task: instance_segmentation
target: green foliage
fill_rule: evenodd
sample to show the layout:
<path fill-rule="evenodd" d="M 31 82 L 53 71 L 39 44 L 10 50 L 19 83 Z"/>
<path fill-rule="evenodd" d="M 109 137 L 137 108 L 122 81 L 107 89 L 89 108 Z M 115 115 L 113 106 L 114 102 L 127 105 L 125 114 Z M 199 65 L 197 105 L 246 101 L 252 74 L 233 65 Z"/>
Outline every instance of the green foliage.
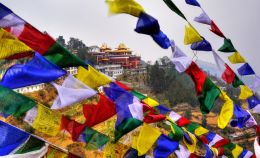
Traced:
<path fill-rule="evenodd" d="M 163 57 L 153 65 L 147 65 L 147 76 L 146 78 L 147 80 L 146 84 L 152 88 L 152 92 L 157 94 L 155 95 L 159 96 L 158 95 L 162 96 L 162 98 L 169 100 L 170 105 L 174 105 L 180 103 L 188 103 L 194 106 L 199 104 L 198 103 L 198 102 L 194 88 L 194 85 L 189 76 L 185 74 L 179 74 L 169 60 L 165 57 Z"/>
<path fill-rule="evenodd" d="M 66 47 L 66 42 L 64 38 L 62 37 L 64 36 L 60 36 L 56 39 L 56 43 L 57 42 L 63 46 Z"/>

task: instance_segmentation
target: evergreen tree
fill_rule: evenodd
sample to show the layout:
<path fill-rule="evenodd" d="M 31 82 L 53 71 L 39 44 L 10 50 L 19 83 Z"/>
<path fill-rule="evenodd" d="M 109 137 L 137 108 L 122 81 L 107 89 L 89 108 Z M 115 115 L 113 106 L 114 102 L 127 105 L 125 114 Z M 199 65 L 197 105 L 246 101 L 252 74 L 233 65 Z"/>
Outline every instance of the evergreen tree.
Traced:
<path fill-rule="evenodd" d="M 56 40 L 58 43 L 65 47 L 66 47 L 66 42 L 64 38 L 62 37 L 64 36 L 59 36 Z"/>

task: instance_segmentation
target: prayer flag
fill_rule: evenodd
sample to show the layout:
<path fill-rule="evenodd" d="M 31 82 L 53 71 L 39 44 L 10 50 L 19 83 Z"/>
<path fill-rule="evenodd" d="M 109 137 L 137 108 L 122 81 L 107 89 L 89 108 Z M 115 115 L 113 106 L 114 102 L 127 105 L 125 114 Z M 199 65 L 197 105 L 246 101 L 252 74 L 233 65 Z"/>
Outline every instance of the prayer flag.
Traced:
<path fill-rule="evenodd" d="M 237 52 L 232 43 L 230 39 L 226 39 L 225 37 L 224 42 L 225 43 L 221 46 L 222 47 L 218 49 L 218 51 L 230 53 L 228 52 Z"/>
<path fill-rule="evenodd" d="M 254 75 L 255 73 L 251 66 L 247 63 L 246 63 L 243 65 L 237 70 L 238 72 L 241 76 L 250 75 Z"/>
<path fill-rule="evenodd" d="M 177 149 L 179 145 L 179 142 L 177 141 L 175 141 L 171 139 L 167 136 L 163 134 L 161 134 L 157 141 L 157 147 L 155 148 L 153 152 L 155 154 L 153 154 L 155 158 L 165 158 L 167 157 Z"/>
<path fill-rule="evenodd" d="M 198 99 L 200 103 L 200 108 L 203 114 L 206 114 L 210 112 L 213 107 L 214 104 L 216 100 L 219 96 L 220 95 L 220 91 L 218 87 L 208 78 L 206 78 L 203 88 L 202 92 L 202 96 L 201 94 Z"/>
<path fill-rule="evenodd" d="M 239 97 L 239 99 L 244 100 L 245 100 L 251 97 L 252 95 L 253 97 L 253 93 L 250 89 L 250 88 L 244 85 L 241 85 L 240 88 L 240 92 L 241 90 Z"/>
<path fill-rule="evenodd" d="M 139 17 L 141 13 L 145 12 L 144 11 L 143 7 L 135 1 L 133 0 L 107 0 L 106 2 L 108 5 L 109 9 L 109 13 L 111 14 L 115 14 L 124 13 L 129 14 L 136 17 Z"/>
<path fill-rule="evenodd" d="M 11 56 L 16 55 L 14 54 L 28 53 L 32 54 L 33 52 L 33 50 L 22 42 L 18 40 L 18 39 L 8 32 L 1 28 L 0 29 L 0 59 L 5 59 L 10 57 Z M 1 4 L 0 6 L 1 8 Z M 0 21 L 1 23 L 1 19 Z"/>
<path fill-rule="evenodd" d="M 140 156 L 146 154 L 148 151 L 153 145 L 157 140 L 161 134 L 161 132 L 157 129 L 153 127 L 146 124 L 143 124 L 143 125 L 141 129 L 138 137 L 137 144 L 138 156 Z M 147 139 L 148 138 L 150 139 Z"/>
<path fill-rule="evenodd" d="M 178 47 L 173 44 L 171 48 L 172 48 L 172 56 L 171 60 L 174 65 L 175 65 L 175 69 L 180 73 L 181 73 L 187 70 L 189 66 L 190 66 L 192 62 L 192 58 L 189 57 L 181 51 Z"/>
<path fill-rule="evenodd" d="M 29 134 L 18 129 L 0 120 L 0 156 L 4 156 L 9 154 L 18 148 L 19 150 L 20 145 L 21 145 L 29 138 Z"/>
<path fill-rule="evenodd" d="M 32 127 L 38 131 L 51 136 L 55 136 L 60 132 L 61 124 L 61 114 L 55 111 L 53 111 L 45 106 L 40 104 L 38 104 L 38 110 L 37 115 L 33 123 Z"/>
<path fill-rule="evenodd" d="M 195 21 L 199 23 L 210 25 L 211 25 L 211 20 L 207 14 L 203 11 L 202 12 L 199 16 L 194 18 L 194 22 Z"/>
<path fill-rule="evenodd" d="M 215 34 L 221 37 L 225 38 L 225 36 L 224 35 L 215 23 L 215 22 L 211 20 L 211 25 L 210 23 L 211 27 L 210 31 L 211 31 Z"/>
<path fill-rule="evenodd" d="M 196 42 L 191 45 L 191 49 L 197 51 L 212 51 L 212 48 L 210 43 L 204 38 L 202 39 L 204 40 L 197 42 Z"/>
<path fill-rule="evenodd" d="M 185 26 L 185 33 L 184 40 L 184 44 L 187 45 L 202 41 L 203 39 L 194 27 L 190 24 L 189 24 Z"/>
<path fill-rule="evenodd" d="M 0 86 L 0 112 L 4 112 L 3 113 L 8 115 L 12 115 L 15 117 L 19 117 L 26 112 L 32 108 L 37 104 L 35 101 L 27 97 L 9 89 L 4 87 Z"/>
<path fill-rule="evenodd" d="M 89 87 L 94 89 L 100 86 L 102 86 L 110 83 L 111 81 L 108 77 L 94 69 L 92 66 L 88 65 L 88 69 L 86 69 L 80 66 L 78 69 L 78 75 L 77 73 L 76 78 L 85 84 L 89 86 Z"/>
<path fill-rule="evenodd" d="M 66 79 L 64 81 L 61 86 L 54 83 L 52 83 L 56 89 L 58 93 L 58 95 L 54 101 L 52 107 L 50 108 L 55 109 L 60 109 L 68 106 L 81 101 L 85 99 L 89 98 L 95 95 L 97 92 L 81 82 L 81 81 L 78 80 L 71 75 L 68 75 Z"/>
<path fill-rule="evenodd" d="M 218 127 L 222 129 L 223 129 L 227 126 L 233 115 L 234 111 L 233 102 L 227 95 L 224 91 L 221 91 L 220 95 L 220 99 L 222 99 L 224 103 L 221 109 L 221 111 L 218 118 Z"/>
<path fill-rule="evenodd" d="M 174 3 L 170 0 L 163 0 L 168 7 L 174 12 L 187 21 L 186 17 L 184 15 Z"/>
<path fill-rule="evenodd" d="M 195 6 L 200 7 L 200 4 L 196 1 L 198 0 L 185 0 L 185 1 L 187 4 Z"/>
<path fill-rule="evenodd" d="M 245 60 L 243 56 L 241 56 L 239 52 L 235 52 L 230 56 L 228 58 L 229 60 L 232 64 L 245 63 Z"/>
<path fill-rule="evenodd" d="M 141 13 L 141 14 L 138 20 L 135 30 L 138 33 L 144 34 L 152 36 L 153 40 L 161 47 L 165 49 L 167 49 L 171 44 L 171 43 L 167 36 L 160 30 L 160 26 L 157 20 L 151 16 L 145 13 Z"/>
<path fill-rule="evenodd" d="M 13 89 L 37 84 L 50 82 L 57 79 L 62 76 L 63 76 L 67 73 L 66 71 L 51 63 L 39 54 L 36 52 L 34 56 L 30 61 L 25 64 L 17 64 L 9 68 L 5 73 L 2 79 L 1 84 L 2 86 L 7 87 Z"/>

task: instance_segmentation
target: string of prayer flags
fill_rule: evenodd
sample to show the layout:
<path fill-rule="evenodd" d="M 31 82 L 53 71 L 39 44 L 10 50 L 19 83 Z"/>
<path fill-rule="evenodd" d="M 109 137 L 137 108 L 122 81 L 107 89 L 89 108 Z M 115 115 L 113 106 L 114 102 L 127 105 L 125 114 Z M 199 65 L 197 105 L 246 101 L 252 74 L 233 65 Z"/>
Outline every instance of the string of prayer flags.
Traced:
<path fill-rule="evenodd" d="M 51 62 L 59 66 L 60 67 L 64 68 L 76 66 L 87 66 L 87 64 L 78 57 L 75 55 L 74 55 L 61 45 L 57 42 L 56 42 L 44 53 L 44 57 Z"/>
<path fill-rule="evenodd" d="M 210 43 L 204 38 L 202 39 L 204 40 L 197 42 L 196 42 L 191 45 L 191 49 L 197 51 L 212 51 L 212 48 Z"/>
<path fill-rule="evenodd" d="M 208 15 L 203 11 L 202 12 L 199 16 L 194 18 L 194 22 L 195 21 L 199 23 L 210 25 L 211 25 L 212 22 Z"/>
<path fill-rule="evenodd" d="M 157 20 L 151 16 L 145 13 L 141 13 L 141 15 L 139 17 L 138 21 L 136 25 L 135 31 L 138 33 L 144 34 L 152 36 L 153 40 L 161 47 L 165 49 L 169 48 L 171 44 L 171 43 L 168 37 L 160 30 L 160 26 Z"/>
<path fill-rule="evenodd" d="M 157 145 L 153 152 L 153 154 L 155 158 L 165 158 L 167 157 L 177 149 L 179 145 L 179 142 L 177 141 L 175 141 L 171 139 L 167 136 L 163 134 L 161 134 L 157 141 Z"/>
<path fill-rule="evenodd" d="M 47 135 L 54 136 L 55 136 L 60 132 L 61 126 L 61 114 L 55 111 L 53 111 L 45 106 L 40 104 L 37 105 L 38 110 L 37 115 L 33 123 L 32 127 L 38 131 Z"/>
<path fill-rule="evenodd" d="M 240 67 L 237 71 L 238 71 L 239 75 L 243 76 L 248 75 L 253 75 L 256 73 L 254 71 L 248 63 L 246 63 Z"/>
<path fill-rule="evenodd" d="M 35 101 L 29 98 L 11 90 L 7 88 L 0 86 L 0 103 L 1 101 L 0 108 L 0 112 L 1 112 L 7 115 L 12 115 L 17 118 L 32 108 L 37 104 Z"/>
<path fill-rule="evenodd" d="M 78 75 L 77 73 L 76 78 L 85 84 L 89 86 L 89 87 L 94 89 L 100 86 L 102 86 L 110 83 L 111 81 L 110 79 L 103 74 L 94 69 L 92 66 L 88 65 L 86 69 L 80 66 L 79 68 L 78 66 Z"/>
<path fill-rule="evenodd" d="M 13 26 L 26 24 L 25 23 L 22 19 L 16 17 L 9 8 L 5 7 L 1 2 L 0 4 L 0 27 L 3 28 Z"/>
<path fill-rule="evenodd" d="M 215 23 L 215 22 L 211 20 L 211 24 L 210 22 L 211 27 L 210 31 L 217 35 L 226 39 L 223 33 L 222 32 Z"/>
<path fill-rule="evenodd" d="M 250 88 L 244 85 L 241 85 L 240 87 L 241 93 L 240 91 L 239 99 L 244 100 L 248 99 L 249 97 L 253 96 L 253 93 L 250 89 Z"/>
<path fill-rule="evenodd" d="M 82 134 L 82 138 L 86 144 L 85 148 L 88 150 L 95 150 L 99 149 L 103 146 L 108 142 L 109 142 L 109 137 L 103 134 L 98 132 L 98 131 L 91 129 L 93 128 L 85 127 L 85 129 Z"/>
<path fill-rule="evenodd" d="M 91 127 L 104 121 L 110 118 L 116 114 L 115 104 L 105 96 L 103 95 L 99 95 L 99 101 L 96 105 L 94 104 L 84 104 L 83 107 L 83 113 L 86 119 L 85 125 L 88 127 Z"/>
<path fill-rule="evenodd" d="M 186 17 L 184 15 L 174 3 L 170 0 L 163 0 L 168 7 L 174 12 L 185 20 L 187 21 Z"/>
<path fill-rule="evenodd" d="M 144 125 L 141 127 L 139 135 L 137 140 L 137 144 L 138 156 L 140 156 L 146 154 L 148 151 L 153 145 L 157 140 L 160 137 L 161 133 L 159 130 L 153 127 L 146 124 L 142 124 Z M 150 139 L 147 139 L 148 138 Z"/>
<path fill-rule="evenodd" d="M 90 88 L 86 85 L 72 76 L 73 75 L 68 75 L 66 79 L 64 81 L 61 86 L 54 83 L 52 83 L 53 85 L 56 89 L 58 93 L 58 95 L 54 101 L 52 106 L 51 109 L 60 109 L 68 106 L 81 101 L 85 99 L 89 98 L 93 96 L 97 93 L 96 91 Z"/>
<path fill-rule="evenodd" d="M 260 113 L 260 101 L 257 97 L 253 95 L 253 96 L 247 99 L 248 103 L 248 108 L 250 109 L 255 113 Z"/>
<path fill-rule="evenodd" d="M 200 103 L 200 108 L 202 113 L 205 114 L 209 113 L 213 107 L 214 103 L 219 96 L 220 95 L 220 91 L 218 87 L 208 78 L 205 79 L 207 80 L 205 80 L 202 92 L 202 95 L 199 96 L 198 99 Z"/>
<path fill-rule="evenodd" d="M 227 95 L 224 91 L 221 91 L 220 95 L 220 99 L 224 102 L 219 115 L 218 120 L 218 127 L 222 129 L 223 129 L 227 126 L 233 115 L 234 111 L 234 107 L 233 102 Z"/>
<path fill-rule="evenodd" d="M 190 157 L 190 153 L 188 149 L 187 148 L 180 144 L 179 145 L 179 149 L 175 151 L 175 155 L 176 154 L 178 158 L 189 158 Z"/>
<path fill-rule="evenodd" d="M 37 84 L 50 82 L 57 79 L 62 76 L 63 76 L 67 73 L 66 71 L 51 63 L 39 54 L 36 51 L 34 56 L 30 61 L 25 64 L 17 64 L 9 68 L 5 73 L 2 79 L 1 84 L 2 86 L 7 87 L 13 89 Z"/>
<path fill-rule="evenodd" d="M 191 77 L 195 85 L 195 89 L 197 94 L 200 95 L 202 94 L 205 81 L 206 81 L 206 75 L 198 66 L 195 62 L 192 62 L 191 64 L 185 72 Z"/>
<path fill-rule="evenodd" d="M 0 156 L 4 156 L 9 154 L 18 149 L 19 149 L 20 145 L 21 145 L 29 138 L 29 134 L 22 131 L 0 120 L 0 133 L 1 137 L 0 144 Z"/>
<path fill-rule="evenodd" d="M 235 52 L 230 56 L 228 58 L 229 60 L 232 64 L 245 63 L 245 60 L 243 56 L 241 56 L 239 52 Z"/>
<path fill-rule="evenodd" d="M 145 12 L 144 11 L 143 7 L 136 2 L 137 1 L 131 0 L 106 0 L 106 2 L 108 5 L 109 9 L 109 13 L 111 14 L 115 14 L 124 13 L 129 14 L 136 17 L 139 17 L 141 13 Z"/>
<path fill-rule="evenodd" d="M 189 57 L 180 50 L 177 46 L 173 44 L 171 48 L 172 48 L 172 56 L 171 60 L 174 65 L 175 65 L 175 69 L 180 73 L 185 72 L 191 64 L 192 62 L 192 58 Z"/>
<path fill-rule="evenodd" d="M 228 53 L 231 52 L 237 52 L 237 51 L 234 47 L 230 39 L 224 38 L 224 44 L 217 50 L 219 51 Z"/>
<path fill-rule="evenodd" d="M 196 1 L 198 0 L 185 0 L 185 1 L 187 4 L 195 6 L 200 7 L 200 4 Z"/>
<path fill-rule="evenodd" d="M 185 29 L 184 42 L 185 45 L 193 44 L 193 43 L 202 41 L 203 39 L 200 35 L 191 24 L 189 24 L 185 26 Z"/>
<path fill-rule="evenodd" d="M 4 59 L 8 58 L 13 55 L 23 53 L 33 53 L 33 50 L 20 41 L 15 37 L 6 31 L 4 29 L 0 28 L 0 59 Z"/>

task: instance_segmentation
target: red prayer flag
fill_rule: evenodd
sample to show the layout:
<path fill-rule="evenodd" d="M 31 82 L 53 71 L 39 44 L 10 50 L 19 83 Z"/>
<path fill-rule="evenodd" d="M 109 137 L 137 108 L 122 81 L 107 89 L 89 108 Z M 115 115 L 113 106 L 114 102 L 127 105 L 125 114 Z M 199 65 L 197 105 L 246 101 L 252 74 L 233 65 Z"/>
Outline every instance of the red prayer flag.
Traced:
<path fill-rule="evenodd" d="M 224 139 L 219 140 L 221 141 L 216 142 L 216 143 L 213 147 L 217 148 L 222 147 L 230 142 L 228 139 L 224 138 Z"/>
<path fill-rule="evenodd" d="M 148 113 L 150 114 L 146 115 L 143 121 L 146 123 L 153 123 L 165 120 L 166 118 L 166 116 L 162 114 L 158 114 Z"/>
<path fill-rule="evenodd" d="M 185 126 L 189 124 L 190 124 L 190 120 L 186 119 L 188 118 L 182 117 L 177 121 L 177 125 L 181 127 Z"/>
<path fill-rule="evenodd" d="M 223 156 L 224 154 L 225 149 L 222 147 L 221 147 L 217 149 L 218 151 L 218 156 Z"/>
<path fill-rule="evenodd" d="M 98 95 L 100 96 L 100 100 L 99 101 L 96 105 L 90 104 L 85 104 L 83 107 L 83 113 L 86 119 L 86 121 L 85 125 L 89 127 L 91 127 L 104 121 L 108 119 L 114 115 L 116 114 L 115 104 L 113 102 L 103 95 Z"/>
<path fill-rule="evenodd" d="M 231 68 L 226 64 L 225 65 L 226 68 L 222 75 L 222 79 L 228 83 L 226 84 L 231 84 L 235 79 L 236 74 L 235 74 Z"/>
<path fill-rule="evenodd" d="M 199 137 L 199 140 L 205 144 L 209 144 L 208 140 L 206 136 L 203 135 Z"/>
<path fill-rule="evenodd" d="M 222 33 L 218 27 L 214 22 L 215 21 L 211 21 L 211 29 L 210 30 L 217 35 L 221 37 L 225 38 L 224 34 Z"/>
<path fill-rule="evenodd" d="M 133 89 L 127 86 L 121 82 L 117 80 L 115 82 L 118 86 L 127 91 L 131 91 Z"/>
<path fill-rule="evenodd" d="M 196 88 L 197 95 L 201 95 L 203 90 L 205 79 L 206 81 L 206 74 L 199 68 L 195 62 L 192 62 L 192 63 L 185 72 L 191 77 L 195 85 L 195 90 Z"/>

